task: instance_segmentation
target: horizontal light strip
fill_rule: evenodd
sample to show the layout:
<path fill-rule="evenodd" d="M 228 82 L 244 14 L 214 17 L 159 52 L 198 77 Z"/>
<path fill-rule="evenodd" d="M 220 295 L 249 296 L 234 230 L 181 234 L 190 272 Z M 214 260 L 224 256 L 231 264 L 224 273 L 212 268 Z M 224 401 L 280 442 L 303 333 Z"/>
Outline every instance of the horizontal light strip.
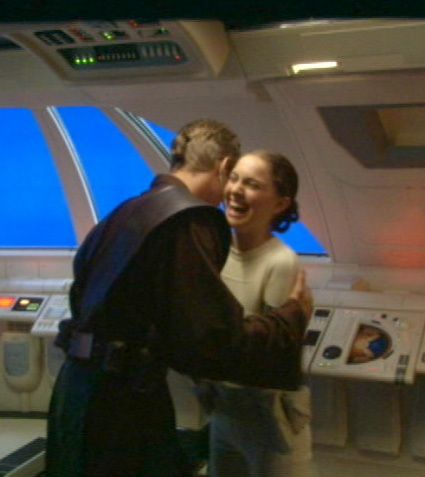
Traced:
<path fill-rule="evenodd" d="M 319 62 L 305 63 L 295 64 L 291 66 L 292 70 L 294 74 L 298 74 L 299 72 L 304 71 L 318 69 L 323 69 L 336 68 L 338 65 L 337 61 L 322 61 L 324 62 Z"/>

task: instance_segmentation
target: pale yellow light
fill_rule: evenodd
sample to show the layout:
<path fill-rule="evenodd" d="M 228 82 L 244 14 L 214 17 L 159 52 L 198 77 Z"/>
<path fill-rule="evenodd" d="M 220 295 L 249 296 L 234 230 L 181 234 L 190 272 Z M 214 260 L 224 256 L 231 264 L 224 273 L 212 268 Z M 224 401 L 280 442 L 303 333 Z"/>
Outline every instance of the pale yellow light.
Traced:
<path fill-rule="evenodd" d="M 291 67 L 294 74 L 297 74 L 302 71 L 312 70 L 319 69 L 325 69 L 336 68 L 338 65 L 337 61 L 324 61 L 320 62 L 305 63 L 295 64 L 291 66 Z"/>

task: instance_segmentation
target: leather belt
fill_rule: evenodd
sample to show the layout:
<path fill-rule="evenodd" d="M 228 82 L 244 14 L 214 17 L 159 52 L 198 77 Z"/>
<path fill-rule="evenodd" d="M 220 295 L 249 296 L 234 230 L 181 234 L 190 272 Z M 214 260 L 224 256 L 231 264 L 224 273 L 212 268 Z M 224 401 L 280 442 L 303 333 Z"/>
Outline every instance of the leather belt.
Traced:
<path fill-rule="evenodd" d="M 74 332 L 69 342 L 67 353 L 68 357 L 84 360 L 95 360 L 109 355 L 114 352 L 118 351 L 122 353 L 129 352 L 130 346 L 123 341 L 98 342 L 92 333 Z M 133 344 L 131 347 L 133 351 L 141 349 L 141 346 L 137 347 Z"/>
<path fill-rule="evenodd" d="M 146 394 L 152 392 L 159 387 L 164 386 L 167 367 L 159 360 L 152 355 L 147 344 L 139 343 L 129 343 L 122 341 L 98 342 L 92 333 L 74 332 L 70 340 L 67 355 L 69 359 L 78 361 L 83 365 L 98 367 L 110 375 L 116 376 L 121 378 L 130 379 L 132 389 L 137 392 Z"/>

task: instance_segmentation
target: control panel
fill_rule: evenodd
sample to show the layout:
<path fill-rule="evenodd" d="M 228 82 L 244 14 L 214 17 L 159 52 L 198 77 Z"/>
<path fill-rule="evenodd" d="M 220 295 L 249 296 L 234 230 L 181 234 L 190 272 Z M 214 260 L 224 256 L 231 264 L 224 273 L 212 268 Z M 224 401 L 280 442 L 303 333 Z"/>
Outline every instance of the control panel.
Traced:
<path fill-rule="evenodd" d="M 312 362 L 318 347 L 322 339 L 333 314 L 333 308 L 322 307 L 320 308 L 315 308 L 312 316 L 309 322 L 304 338 L 302 356 L 302 368 L 304 373 L 309 373 Z"/>
<path fill-rule="evenodd" d="M 422 336 L 425 322 L 423 313 L 415 312 L 344 308 L 335 308 L 330 323 L 313 359 L 310 369 L 313 374 L 319 374 L 351 378 L 401 383 L 413 383 L 415 375 L 417 357 L 422 340 Z"/>
<path fill-rule="evenodd" d="M 45 306 L 31 329 L 31 334 L 39 336 L 54 336 L 57 334 L 60 321 L 71 316 L 68 301 L 68 294 L 56 294 L 49 297 Z"/>
<path fill-rule="evenodd" d="M 0 294 L 0 320 L 27 321 L 35 321 L 44 307 L 48 297 L 47 295 L 19 294 L 8 293 L 8 294 Z"/>
<path fill-rule="evenodd" d="M 416 366 L 416 372 L 420 374 L 425 374 L 425 335 L 422 341 L 418 354 Z M 425 313 L 424 315 L 424 321 L 425 319 Z"/>
<path fill-rule="evenodd" d="M 26 333 L 16 332 L 3 332 L 0 338 L 0 348 L 2 352 L 3 375 L 10 388 L 17 392 L 29 392 L 34 390 L 40 382 L 42 370 L 41 369 L 41 346 L 40 341 Z"/>

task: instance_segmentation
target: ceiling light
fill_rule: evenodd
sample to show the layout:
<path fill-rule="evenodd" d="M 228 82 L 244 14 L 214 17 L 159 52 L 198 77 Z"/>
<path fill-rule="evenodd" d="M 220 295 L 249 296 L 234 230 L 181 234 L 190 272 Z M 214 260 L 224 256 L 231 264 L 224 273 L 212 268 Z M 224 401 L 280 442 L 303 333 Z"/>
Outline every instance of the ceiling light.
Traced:
<path fill-rule="evenodd" d="M 325 61 L 321 62 L 317 62 L 305 63 L 293 64 L 291 67 L 294 74 L 298 74 L 299 72 L 304 71 L 319 69 L 323 69 L 336 68 L 338 65 L 337 61 Z"/>

